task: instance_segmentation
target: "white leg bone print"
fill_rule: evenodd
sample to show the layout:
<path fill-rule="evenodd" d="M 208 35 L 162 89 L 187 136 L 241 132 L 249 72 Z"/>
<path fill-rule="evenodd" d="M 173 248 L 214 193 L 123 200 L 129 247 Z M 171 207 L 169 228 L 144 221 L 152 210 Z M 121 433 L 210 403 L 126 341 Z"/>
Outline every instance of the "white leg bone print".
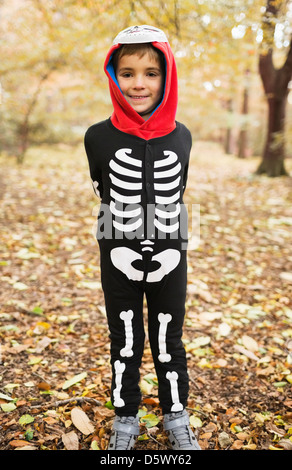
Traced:
<path fill-rule="evenodd" d="M 114 364 L 115 372 L 115 377 L 116 387 L 114 391 L 113 392 L 113 396 L 114 400 L 113 401 L 113 405 L 116 407 L 121 407 L 125 406 L 125 401 L 121 398 L 120 394 L 122 386 L 122 376 L 126 366 L 125 363 L 121 363 L 118 359 Z"/>
<path fill-rule="evenodd" d="M 178 387 L 177 380 L 178 382 L 178 374 L 174 371 L 172 372 L 167 372 L 166 377 L 170 382 L 171 389 L 171 393 L 173 404 L 170 411 L 174 412 L 183 410 L 183 406 L 180 402 L 179 400 Z"/>
<path fill-rule="evenodd" d="M 120 318 L 124 321 L 125 331 L 125 347 L 120 351 L 120 355 L 123 357 L 129 357 L 133 356 L 133 349 L 132 351 L 133 343 L 133 332 L 132 323 L 133 313 L 132 309 L 127 311 L 122 311 L 120 314 Z"/>
<path fill-rule="evenodd" d="M 171 355 L 167 354 L 166 347 L 166 338 L 167 324 L 172 320 L 172 316 L 170 314 L 166 314 L 160 313 L 158 316 L 158 320 L 160 324 L 158 336 L 159 350 L 160 353 L 158 357 L 159 361 L 163 363 L 165 362 L 169 362 L 171 359 Z"/>

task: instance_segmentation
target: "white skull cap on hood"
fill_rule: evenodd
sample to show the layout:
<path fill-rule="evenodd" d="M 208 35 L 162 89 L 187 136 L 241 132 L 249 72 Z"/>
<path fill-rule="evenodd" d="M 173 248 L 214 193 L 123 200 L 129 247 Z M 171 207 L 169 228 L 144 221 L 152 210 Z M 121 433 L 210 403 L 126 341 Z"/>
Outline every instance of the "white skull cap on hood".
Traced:
<path fill-rule="evenodd" d="M 134 26 L 127 28 L 119 33 L 113 41 L 113 45 L 120 44 L 147 43 L 152 42 L 168 42 L 167 38 L 164 32 L 158 28 L 147 25 L 143 25 L 139 26 Z"/>

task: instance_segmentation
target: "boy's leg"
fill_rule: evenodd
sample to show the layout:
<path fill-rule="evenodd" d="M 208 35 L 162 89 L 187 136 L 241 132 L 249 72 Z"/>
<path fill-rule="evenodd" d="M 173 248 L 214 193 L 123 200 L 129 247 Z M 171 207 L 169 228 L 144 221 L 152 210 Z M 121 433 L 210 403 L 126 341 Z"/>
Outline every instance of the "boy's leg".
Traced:
<path fill-rule="evenodd" d="M 160 404 L 164 415 L 164 428 L 168 435 L 171 446 L 176 450 L 200 450 L 200 447 L 190 427 L 189 418 L 186 409 L 189 388 L 186 355 L 182 340 L 182 332 L 185 313 L 186 283 L 187 276 L 186 253 L 182 252 L 182 260 L 178 267 L 158 284 L 147 290 L 149 337 L 158 379 Z"/>
<path fill-rule="evenodd" d="M 139 370 L 143 353 L 145 335 L 143 321 L 143 294 L 136 289 L 132 290 L 128 289 L 125 293 L 126 297 L 118 295 L 115 291 L 108 292 L 104 292 L 107 316 L 110 333 L 111 347 L 112 383 L 111 396 L 112 404 L 114 405 L 116 414 L 122 416 L 136 416 L 141 398 L 141 394 L 139 386 L 140 375 Z"/>
<path fill-rule="evenodd" d="M 164 414 L 176 411 L 181 411 L 186 407 L 188 396 L 189 386 L 189 382 L 185 349 L 182 342 L 182 334 L 185 311 L 185 307 L 187 276 L 186 252 L 182 252 L 181 260 L 177 268 L 166 276 L 158 283 L 149 284 L 146 291 L 148 310 L 149 338 L 158 380 L 160 405 Z"/>
<path fill-rule="evenodd" d="M 137 281 L 131 281 L 120 271 L 113 266 L 110 260 L 110 247 L 106 244 L 101 244 L 101 278 L 105 301 L 111 344 L 112 386 L 111 394 L 112 404 L 114 405 L 116 414 L 120 416 L 136 416 L 141 398 L 139 383 L 140 376 L 139 371 L 143 353 L 145 336 L 143 320 L 143 296 L 142 283 Z"/>

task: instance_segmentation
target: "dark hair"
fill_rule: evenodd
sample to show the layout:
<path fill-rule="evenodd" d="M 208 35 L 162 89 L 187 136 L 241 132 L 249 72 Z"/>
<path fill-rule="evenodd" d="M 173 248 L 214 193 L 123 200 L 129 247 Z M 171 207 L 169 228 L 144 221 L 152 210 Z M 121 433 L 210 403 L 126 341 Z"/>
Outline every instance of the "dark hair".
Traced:
<path fill-rule="evenodd" d="M 150 58 L 158 61 L 163 72 L 165 71 L 165 63 L 164 54 L 160 50 L 156 48 L 150 43 L 136 43 L 132 44 L 124 44 L 118 49 L 114 52 L 113 57 L 113 64 L 115 72 L 117 68 L 118 62 L 123 56 L 128 55 L 133 55 L 138 54 L 139 58 L 143 57 L 143 56 L 148 53 Z"/>

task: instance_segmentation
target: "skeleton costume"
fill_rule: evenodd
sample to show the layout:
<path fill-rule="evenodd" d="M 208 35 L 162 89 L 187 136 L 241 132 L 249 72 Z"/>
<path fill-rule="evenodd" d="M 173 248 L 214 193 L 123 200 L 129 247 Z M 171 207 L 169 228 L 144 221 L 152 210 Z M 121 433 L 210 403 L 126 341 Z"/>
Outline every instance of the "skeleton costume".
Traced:
<path fill-rule="evenodd" d="M 105 60 L 105 71 L 109 80 L 109 86 L 114 110 L 111 117 L 90 127 L 85 134 L 85 146 L 94 190 L 101 199 L 97 236 L 100 249 L 101 276 L 111 340 L 112 388 L 112 400 L 117 416 L 136 416 L 140 402 L 139 373 L 144 346 L 143 300 L 145 295 L 147 302 L 149 339 L 159 385 L 158 392 L 163 413 L 184 411 L 188 395 L 188 377 L 185 351 L 181 340 L 184 317 L 187 275 L 186 247 L 187 239 L 187 212 L 183 202 L 191 145 L 191 134 L 183 124 L 175 121 L 177 105 L 177 76 L 174 58 L 164 33 L 160 30 L 145 25 L 141 27 L 131 27 L 118 35 Z M 165 58 L 165 80 L 162 100 L 146 121 L 130 106 L 123 95 L 116 79 L 112 61 L 113 52 L 123 44 L 149 42 L 163 53 Z"/>

